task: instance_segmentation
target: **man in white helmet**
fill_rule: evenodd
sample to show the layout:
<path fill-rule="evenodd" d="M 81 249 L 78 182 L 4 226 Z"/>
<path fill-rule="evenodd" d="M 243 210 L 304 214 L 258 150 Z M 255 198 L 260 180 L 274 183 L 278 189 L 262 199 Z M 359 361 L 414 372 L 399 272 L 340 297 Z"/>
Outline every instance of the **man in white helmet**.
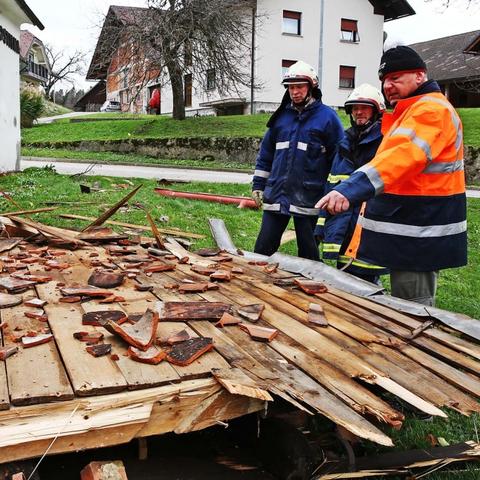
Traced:
<path fill-rule="evenodd" d="M 348 179 L 353 172 L 370 161 L 374 156 L 382 140 L 381 125 L 381 118 L 386 106 L 382 93 L 372 85 L 363 84 L 354 89 L 344 104 L 346 113 L 350 115 L 351 127 L 345 131 L 345 135 L 339 144 L 327 182 L 326 192 L 330 191 L 344 180 Z M 360 210 L 360 205 L 335 216 L 322 209 L 315 231 L 316 238 L 323 242 L 322 249 L 323 258 L 337 260 L 337 267 L 369 282 L 378 283 L 379 276 L 389 272 L 383 267 L 359 260 L 353 260 L 345 255 L 346 250 L 353 235 Z"/>
<path fill-rule="evenodd" d="M 254 252 L 270 256 L 279 249 L 281 237 L 293 215 L 299 256 L 307 259 L 319 260 L 319 254 L 314 235 L 314 230 L 320 210 L 314 206 L 323 194 L 337 144 L 343 136 L 343 129 L 337 115 L 332 109 L 321 102 L 321 92 L 318 86 L 318 78 L 313 68 L 304 62 L 299 60 L 289 68 L 282 82 L 287 90 L 280 106 L 267 123 L 269 128 L 262 142 L 256 164 L 253 180 L 252 196 L 259 207 L 263 204 L 262 225 L 256 242 Z"/>

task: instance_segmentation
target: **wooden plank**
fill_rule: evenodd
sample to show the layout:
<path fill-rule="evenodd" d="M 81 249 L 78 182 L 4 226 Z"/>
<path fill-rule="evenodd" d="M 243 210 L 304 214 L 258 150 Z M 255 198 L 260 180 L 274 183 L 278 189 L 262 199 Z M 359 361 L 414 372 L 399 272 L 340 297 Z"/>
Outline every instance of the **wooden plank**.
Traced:
<path fill-rule="evenodd" d="M 423 469 L 423 473 L 430 471 L 433 472 L 454 462 L 477 460 L 480 453 L 480 446 L 472 441 L 444 447 L 404 451 L 399 451 L 356 459 L 356 471 L 351 471 L 348 465 L 343 464 L 335 465 L 335 462 L 328 462 L 313 479 L 318 480 L 327 480 L 373 478 L 385 477 L 396 474 L 403 476 L 414 474 L 412 478 L 423 478 L 421 474 L 417 477 L 412 469 Z M 455 472 L 461 474 L 461 469 Z"/>
<path fill-rule="evenodd" d="M 275 305 L 275 309 L 267 304 L 262 318 L 272 326 L 280 330 L 303 345 L 318 357 L 322 358 L 332 365 L 339 367 L 350 375 L 380 386 L 429 414 L 445 417 L 444 413 L 432 403 L 417 395 L 390 378 L 362 358 L 339 347 L 338 343 L 328 338 L 326 334 L 334 329 L 329 327 L 321 329 L 321 333 L 315 328 L 307 326 L 307 313 L 277 298 L 271 302 Z M 236 294 L 236 301 L 246 303 L 271 300 L 271 295 L 243 281 L 243 288 L 235 287 L 231 285 L 225 285 L 224 290 L 228 291 L 229 297 Z M 288 315 L 279 310 L 279 305 L 289 311 Z"/>
<path fill-rule="evenodd" d="M 228 368 L 224 369 L 216 369 L 212 372 L 214 377 L 230 394 L 242 395 L 266 401 L 273 401 L 273 399 L 269 393 L 264 389 L 259 387 L 259 383 L 253 380 L 242 370 L 238 368 Z"/>
<path fill-rule="evenodd" d="M 36 286 L 40 298 L 49 301 L 44 308 L 48 315 L 51 329 L 54 336 L 74 390 L 75 394 L 80 396 L 102 394 L 116 392 L 127 388 L 127 383 L 116 363 L 108 356 L 95 358 L 86 352 L 84 344 L 73 338 L 73 333 L 86 329 L 81 323 L 84 310 L 79 304 L 65 304 L 59 302 L 61 295 L 56 287 L 56 281 Z M 51 270 L 51 274 L 57 282 L 68 283 L 62 273 Z M 56 257 L 63 260 L 72 261 L 72 255 L 69 251 L 64 257 Z M 31 270 L 35 272 L 38 267 L 33 266 Z M 92 303 L 98 307 L 97 302 L 85 302 Z"/>
<path fill-rule="evenodd" d="M 72 234 L 70 231 L 48 226 L 31 220 L 11 215 L 9 219 L 18 224 L 32 228 L 42 233 L 58 238 L 67 240 L 75 243 L 79 245 L 87 245 L 87 243 L 80 240 L 76 237 L 76 234 Z"/>
<path fill-rule="evenodd" d="M 228 335 L 208 322 L 196 321 L 190 323 L 193 329 L 202 335 L 214 338 L 216 347 L 231 363 L 235 361 L 235 366 L 245 369 L 251 374 L 260 378 L 272 393 L 282 392 L 308 405 L 361 438 L 365 438 L 384 445 L 393 445 L 389 438 L 360 415 L 341 402 L 319 384 L 292 365 L 286 365 L 286 361 L 275 353 L 268 345 L 258 342 L 251 342 L 248 335 L 237 327 L 230 327 Z"/>
<path fill-rule="evenodd" d="M 424 385 L 421 380 L 417 382 L 411 380 L 410 369 L 402 370 L 392 363 L 376 357 L 372 352 L 365 349 L 359 344 L 353 342 L 348 347 L 348 351 L 356 356 L 357 360 L 353 356 L 350 369 L 354 377 L 357 366 L 368 360 L 368 365 L 380 368 L 377 360 L 382 360 L 381 364 L 386 378 L 390 375 L 398 383 L 395 387 L 388 379 L 386 382 L 390 388 L 400 388 L 404 395 L 410 390 L 420 398 L 436 399 L 438 405 L 451 406 L 455 401 L 458 409 L 467 414 L 473 409 L 471 400 L 460 392 L 453 389 L 440 378 L 432 375 L 422 367 L 418 376 L 421 378 L 425 377 L 429 379 Z M 303 323 L 308 323 L 307 314 L 312 297 L 303 294 L 295 295 L 274 286 L 257 282 L 252 277 L 242 276 L 243 288 L 239 289 L 235 284 L 224 285 L 221 290 L 231 299 L 239 304 L 258 302 L 259 298 L 268 304 L 273 305 L 291 318 L 297 319 Z M 352 337 L 363 342 L 368 341 L 381 344 L 396 345 L 396 338 L 391 339 L 381 331 L 371 334 L 357 325 L 352 325 Z M 209 294 L 203 294 L 204 298 L 212 300 L 225 300 L 217 291 Z M 332 329 L 326 329 L 331 333 L 326 336 L 336 343 L 340 340 L 338 336 L 333 336 Z M 336 319 L 343 324 L 345 333 L 349 334 L 349 324 L 342 319 Z M 290 359 L 296 358 L 291 349 L 284 349 L 283 353 L 290 353 Z M 310 364 L 305 358 L 303 369 L 309 368 Z M 286 302 L 287 299 L 296 303 L 300 309 Z M 260 285 L 264 290 L 277 294 L 276 296 L 259 289 Z M 445 395 L 444 390 L 449 390 L 450 396 Z M 185 266 L 179 266 L 179 270 L 184 270 Z M 331 362 L 331 367 L 337 364 Z M 351 317 L 354 322 L 356 317 Z M 252 288 L 251 284 L 258 288 Z M 333 318 L 329 311 L 329 317 Z M 397 421 L 395 416 L 393 421 Z"/>
<path fill-rule="evenodd" d="M 2 216 L 8 217 L 18 215 L 23 215 L 40 213 L 45 212 L 53 211 L 57 209 L 57 207 L 46 207 L 44 208 L 35 209 L 29 210 L 21 210 L 10 212 L 2 212 Z"/>
<path fill-rule="evenodd" d="M 55 342 L 51 341 L 47 343 L 30 348 L 23 348 L 13 341 L 13 336 L 25 335 L 29 332 L 42 332 L 49 325 L 37 319 L 27 318 L 24 313 L 38 310 L 20 304 L 14 308 L 2 309 L 2 321 L 9 325 L 3 330 L 5 346 L 19 346 L 19 352 L 5 360 L 9 389 L 10 400 L 13 405 L 26 405 L 71 399 L 74 395 L 69 380 L 61 361 Z M 30 289 L 21 296 L 24 300 L 36 297 L 34 291 Z"/>
<path fill-rule="evenodd" d="M 221 403 L 214 411 L 198 408 L 207 400 L 221 391 L 222 387 L 213 379 L 201 379 L 177 384 L 102 396 L 77 399 L 72 401 L 32 407 L 14 407 L 8 411 L 0 412 L 0 463 L 39 456 L 43 454 L 51 441 L 59 431 L 63 431 L 53 444 L 50 454 L 96 448 L 100 445 L 107 446 L 125 443 L 136 437 L 161 434 L 173 431 L 196 411 L 200 417 L 201 423 L 197 423 L 197 418 L 193 417 L 194 428 L 201 428 L 214 425 L 219 420 L 226 420 L 257 411 L 263 408 L 264 401 L 229 394 L 224 390 Z"/>
<path fill-rule="evenodd" d="M 182 231 L 176 228 L 159 228 L 158 231 L 164 234 L 171 235 L 188 238 L 199 239 L 204 239 L 205 235 Z M 107 220 L 104 223 L 112 225 L 121 226 L 127 228 L 150 232 L 150 227 L 143 225 L 132 224 L 118 221 Z M 67 214 L 60 214 L 59 216 L 62 218 L 83 220 L 90 221 L 96 220 L 92 217 L 79 215 Z"/>
<path fill-rule="evenodd" d="M 81 230 L 86 231 L 91 228 L 97 226 L 101 225 L 118 211 L 118 209 L 124 205 L 128 200 L 134 196 L 143 185 L 141 184 L 136 187 L 130 192 L 122 198 L 106 211 L 88 225 Z"/>
<path fill-rule="evenodd" d="M 173 367 L 166 362 L 162 362 L 157 365 L 150 365 L 137 362 L 126 356 L 127 346 L 121 339 L 102 328 L 99 329 L 105 334 L 105 342 L 112 343 L 112 352 L 120 357 L 116 363 L 128 384 L 129 389 L 152 387 L 171 382 L 179 382 L 181 378 Z M 148 308 L 155 309 L 156 298 L 148 292 L 139 292 L 134 289 L 132 280 L 127 279 L 123 286 L 115 289 L 116 292 L 127 300 L 120 304 L 102 305 L 92 302 L 84 302 L 81 307 L 84 312 L 99 310 L 123 310 L 127 315 L 136 314 L 143 314 Z M 76 280 L 85 283 L 91 271 L 87 266 L 91 259 L 83 251 L 77 251 L 68 255 L 76 258 L 78 263 L 64 276 L 70 281 Z M 100 247 L 92 248 L 99 255 L 95 258 L 105 261 L 109 260 L 104 249 Z"/>
<path fill-rule="evenodd" d="M 330 308 L 337 309 L 337 305 L 341 304 L 343 308 L 348 309 L 354 316 L 354 322 L 366 329 L 377 331 L 382 330 L 393 333 L 397 336 L 424 350 L 449 362 L 480 375 L 480 362 L 475 358 L 465 355 L 465 352 L 469 354 L 474 353 L 477 347 L 475 344 L 465 345 L 462 340 L 439 329 L 435 328 L 424 331 L 422 335 L 410 340 L 411 333 L 410 329 L 393 322 L 388 319 L 352 304 L 349 309 L 347 301 L 343 301 L 337 297 L 329 294 L 324 294 L 321 298 L 333 303 Z M 410 326 L 419 325 L 423 324 L 411 318 Z M 396 346 L 400 347 L 406 343 L 402 342 Z M 351 315 L 345 312 L 344 315 Z"/>
<path fill-rule="evenodd" d="M 153 378 L 160 377 L 164 381 L 169 378 L 174 381 L 210 376 L 212 368 L 229 368 L 228 364 L 217 352 L 213 351 L 205 354 L 187 366 L 183 367 L 171 365 L 165 361 L 156 366 L 144 365 L 141 370 L 147 371 L 149 367 L 156 369 Z M 146 292 L 140 293 L 131 288 L 131 290 L 137 298 L 135 302 L 126 302 L 122 303 L 122 308 L 129 313 L 137 313 L 151 307 L 157 303 L 157 299 L 152 293 Z M 197 335 L 183 323 L 175 322 L 174 323 L 161 321 L 157 328 L 157 337 L 163 338 L 186 328 L 193 337 Z M 159 274 L 155 274 L 150 277 L 140 273 L 137 278 L 141 283 L 148 283 L 158 288 L 158 281 L 164 278 Z M 161 287 L 162 300 L 177 301 L 179 297 L 175 293 L 167 292 Z M 98 259 L 106 259 L 103 249 L 97 248 L 96 250 L 99 255 Z M 144 301 L 141 306 L 138 297 L 143 297 Z M 85 273 L 77 272 L 77 275 L 85 277 Z M 128 297 L 129 295 L 122 291 L 121 295 Z M 133 281 L 127 280 L 126 284 L 133 284 Z M 80 257 L 80 252 L 75 252 L 76 257 Z M 131 364 L 132 359 L 125 359 Z M 125 363 L 122 358 L 122 364 Z M 131 365 L 130 369 L 134 369 Z"/>
<path fill-rule="evenodd" d="M 448 366 L 432 357 L 424 356 L 423 361 L 419 363 L 441 377 L 450 381 L 453 385 L 462 386 L 461 388 L 478 396 L 480 384 L 479 379 L 467 374 L 460 375 L 466 382 L 460 382 L 458 374 L 455 378 L 454 372 L 457 370 Z M 463 367 L 475 370 L 480 369 L 480 364 L 474 360 L 469 358 L 428 339 L 415 339 L 413 343 L 424 346 L 430 341 L 429 350 L 435 355 L 441 355 L 453 363 L 457 362 Z M 332 322 L 338 330 L 364 343 L 368 337 L 358 335 L 358 331 L 362 329 L 367 332 L 368 327 L 374 335 L 380 335 L 384 332 L 364 321 L 360 311 L 356 311 L 356 316 L 350 316 L 350 322 L 357 324 L 350 329 L 349 324 L 339 320 Z M 295 302 L 297 306 L 305 310 L 311 298 L 303 294 L 294 295 L 277 287 L 256 282 L 255 286 L 272 293 L 278 298 Z M 368 342 L 375 351 L 373 344 L 377 343 L 383 345 L 392 346 L 403 350 L 404 343 L 389 339 L 387 342 L 381 341 Z M 436 376 L 430 378 L 429 386 L 433 380 L 438 385 L 437 393 L 444 391 L 447 386 Z M 468 412 L 472 404 L 459 391 L 455 394 L 451 391 L 453 400 L 459 395 L 465 400 L 465 407 Z M 328 305 L 329 319 L 332 315 L 335 307 Z M 417 349 L 409 350 L 412 356 L 416 351 L 420 355 Z M 281 309 L 283 304 L 279 302 L 275 305 Z M 403 327 L 395 326 L 395 333 Z M 318 299 L 323 299 L 327 294 L 321 294 Z M 293 313 L 287 308 L 282 310 L 287 313 Z M 408 330 L 404 329 L 403 334 L 408 335 Z M 349 314 L 344 312 L 344 317 L 348 318 Z M 431 358 L 431 362 L 426 362 L 427 358 Z M 371 315 L 369 311 L 365 315 Z M 389 323 L 385 319 L 383 323 Z M 368 351 L 364 355 L 369 356 Z M 404 383 L 405 386 L 411 383 Z"/>
<path fill-rule="evenodd" d="M 419 327 L 424 322 L 405 314 L 367 299 L 350 294 L 330 287 L 331 298 L 328 293 L 324 297 L 325 301 L 331 302 L 341 308 L 353 312 L 358 311 L 356 307 L 358 306 L 377 315 L 385 318 L 412 331 Z M 424 331 L 423 336 L 439 342 L 451 348 L 469 355 L 480 360 L 480 346 L 477 344 L 448 333 L 442 329 L 437 328 Z M 372 317 L 364 314 L 364 318 L 371 322 Z"/>
<path fill-rule="evenodd" d="M 4 361 L 0 361 L 0 411 L 8 409 L 10 406 L 7 378 L 6 371 L 6 365 Z M 3 335 L 3 330 L 4 329 L 0 328 L 0 346 L 4 346 Z M 0 309 L 0 326 L 4 322 L 3 318 L 2 309 Z"/>

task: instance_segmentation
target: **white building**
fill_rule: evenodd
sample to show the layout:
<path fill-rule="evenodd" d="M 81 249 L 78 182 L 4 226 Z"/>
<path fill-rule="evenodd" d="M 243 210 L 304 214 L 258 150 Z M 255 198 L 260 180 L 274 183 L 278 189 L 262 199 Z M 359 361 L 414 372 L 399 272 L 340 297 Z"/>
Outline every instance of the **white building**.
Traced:
<path fill-rule="evenodd" d="M 184 79 L 184 93 L 187 115 L 226 114 L 240 114 L 275 111 L 285 91 L 281 83 L 284 70 L 298 59 L 310 64 L 318 71 L 324 104 L 341 107 L 355 85 L 367 82 L 379 86 L 377 72 L 383 45 L 383 23 L 387 21 L 415 14 L 407 0 L 257 0 L 252 7 L 246 7 L 244 14 L 253 21 L 252 48 L 244 54 L 250 57 L 250 68 L 253 84 L 261 85 L 261 89 L 252 92 L 247 88 L 231 94 L 220 94 L 215 87 L 215 72 L 212 68 L 205 73 L 207 89 L 201 88 L 199 80 L 185 72 Z M 102 30 L 87 78 L 107 81 L 107 99 L 120 101 L 123 111 L 146 112 L 149 100 L 155 88 L 161 88 L 161 114 L 171 113 L 174 108 L 170 84 L 160 87 L 158 79 L 153 79 L 143 90 L 143 95 L 138 96 L 126 73 L 131 69 L 131 65 L 119 62 L 120 56 L 115 52 L 108 59 L 103 52 L 108 51 Z M 140 11 L 149 12 L 135 7 L 111 7 L 104 25 L 110 22 L 128 23 Z"/>
<path fill-rule="evenodd" d="M 281 82 L 285 69 L 297 60 L 303 60 L 312 65 L 318 72 L 324 103 L 335 107 L 342 106 L 355 85 L 367 82 L 380 87 L 377 73 L 383 48 L 383 23 L 415 13 L 407 1 L 359 0 L 258 0 L 255 38 L 254 79 L 262 88 L 253 93 L 253 103 L 251 92 L 245 88 L 243 95 L 221 96 L 213 89 L 206 92 L 196 87 L 194 78 L 191 99 L 191 106 L 187 108 L 187 114 L 242 113 L 274 111 L 285 92 Z M 170 86 L 162 87 L 162 113 L 170 113 L 172 109 L 172 98 Z"/>
<path fill-rule="evenodd" d="M 43 30 L 44 27 L 26 3 L 22 0 L 0 0 L 0 63 L 1 67 L 0 82 L 0 136 L 1 142 L 0 165 L 0 172 L 19 170 L 20 154 L 20 84 L 19 49 L 20 27 L 21 23 L 30 23 Z"/>

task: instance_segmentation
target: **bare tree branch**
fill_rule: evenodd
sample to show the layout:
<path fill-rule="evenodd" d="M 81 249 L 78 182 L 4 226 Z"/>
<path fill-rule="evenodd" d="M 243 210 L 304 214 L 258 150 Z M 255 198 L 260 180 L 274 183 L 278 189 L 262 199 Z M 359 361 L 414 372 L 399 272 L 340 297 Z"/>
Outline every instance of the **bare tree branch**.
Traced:
<path fill-rule="evenodd" d="M 48 76 L 47 80 L 44 84 L 45 91 L 48 98 L 51 98 L 53 88 L 57 83 L 62 81 L 70 83 L 73 87 L 74 83 L 73 75 L 80 75 L 84 74 L 84 69 L 86 57 L 86 54 L 77 50 L 71 54 L 66 54 L 62 51 L 57 51 L 50 45 L 46 43 L 45 50 L 51 70 Z"/>

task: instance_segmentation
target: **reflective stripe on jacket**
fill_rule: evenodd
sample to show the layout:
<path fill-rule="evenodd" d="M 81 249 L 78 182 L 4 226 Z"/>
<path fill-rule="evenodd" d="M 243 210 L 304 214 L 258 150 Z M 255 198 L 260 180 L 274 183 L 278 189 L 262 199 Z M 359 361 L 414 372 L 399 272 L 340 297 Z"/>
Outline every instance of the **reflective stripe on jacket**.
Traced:
<path fill-rule="evenodd" d="M 467 260 L 466 211 L 465 183 L 464 179 L 462 127 L 460 119 L 452 106 L 440 92 L 436 82 L 429 81 L 417 90 L 418 95 L 399 101 L 392 114 L 385 114 L 382 124 L 384 138 L 374 159 L 351 175 L 350 179 L 334 188 L 344 195 L 355 205 L 370 198 L 364 214 L 359 217 L 354 236 L 346 254 L 363 261 L 381 264 L 395 270 L 420 271 L 430 271 L 465 265 Z"/>
<path fill-rule="evenodd" d="M 319 223 L 323 216 L 324 226 L 317 224 L 315 234 L 323 239 L 322 250 L 323 259 L 337 259 L 337 268 L 342 268 L 349 273 L 356 275 L 380 275 L 388 273 L 388 270 L 382 267 L 357 260 L 353 261 L 344 255 L 352 237 L 360 210 L 360 204 L 345 212 L 335 215 L 331 215 L 323 209 L 320 215 Z M 328 177 L 326 191 L 330 191 L 341 182 L 347 180 L 355 170 L 369 162 L 374 156 L 382 140 L 381 126 L 380 119 L 365 130 L 361 132 L 353 126 L 347 130 L 343 139 L 338 146 L 331 171 Z"/>
<path fill-rule="evenodd" d="M 326 181 L 331 165 L 336 145 L 343 136 L 343 128 L 335 111 L 317 100 L 300 112 L 289 105 L 280 112 L 274 123 L 264 136 L 257 159 L 253 180 L 253 190 L 264 190 L 264 210 L 287 214 L 317 216 L 320 212 L 314 205 L 323 195 Z"/>

